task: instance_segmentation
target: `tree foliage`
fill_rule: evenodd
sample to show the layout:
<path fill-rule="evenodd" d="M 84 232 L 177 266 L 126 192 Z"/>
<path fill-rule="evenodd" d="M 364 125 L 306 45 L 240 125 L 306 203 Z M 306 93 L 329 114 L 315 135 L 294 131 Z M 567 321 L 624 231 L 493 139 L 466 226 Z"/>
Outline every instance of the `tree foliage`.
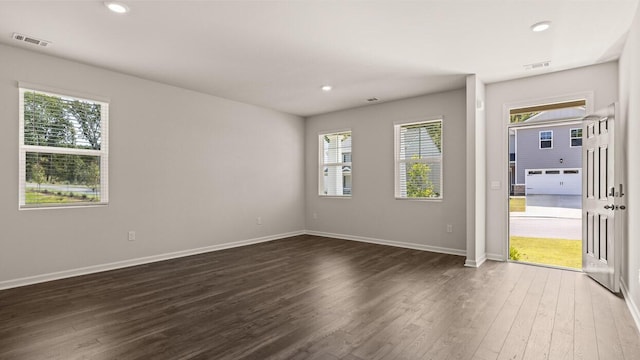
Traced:
<path fill-rule="evenodd" d="M 434 189 L 434 186 L 429 177 L 431 170 L 428 164 L 417 162 L 411 163 L 411 165 L 407 173 L 407 181 L 406 185 L 407 193 L 407 197 L 413 198 L 434 197 L 438 195 Z"/>
<path fill-rule="evenodd" d="M 32 172 L 32 178 L 33 182 L 37 183 L 39 189 L 41 184 L 45 182 L 46 179 L 45 174 L 44 168 L 40 163 L 36 163 L 31 166 Z"/>
<path fill-rule="evenodd" d="M 523 122 L 536 115 L 540 113 L 538 112 L 524 112 L 526 113 L 512 114 L 510 116 L 510 123 L 518 123 Z"/>

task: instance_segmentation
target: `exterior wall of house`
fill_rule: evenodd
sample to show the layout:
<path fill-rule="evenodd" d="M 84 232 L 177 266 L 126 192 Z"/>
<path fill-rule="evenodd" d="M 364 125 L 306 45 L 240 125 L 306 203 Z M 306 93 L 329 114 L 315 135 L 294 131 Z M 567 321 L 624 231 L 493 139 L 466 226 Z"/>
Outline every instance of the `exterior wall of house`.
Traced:
<path fill-rule="evenodd" d="M 580 124 L 571 125 L 553 126 L 519 129 L 516 130 L 517 147 L 516 158 L 516 171 L 517 175 L 516 184 L 525 184 L 526 178 L 525 169 L 549 169 L 582 168 L 582 146 L 570 147 L 570 129 L 579 128 Z M 552 148 L 540 148 L 539 131 L 553 131 L 553 144 Z"/>

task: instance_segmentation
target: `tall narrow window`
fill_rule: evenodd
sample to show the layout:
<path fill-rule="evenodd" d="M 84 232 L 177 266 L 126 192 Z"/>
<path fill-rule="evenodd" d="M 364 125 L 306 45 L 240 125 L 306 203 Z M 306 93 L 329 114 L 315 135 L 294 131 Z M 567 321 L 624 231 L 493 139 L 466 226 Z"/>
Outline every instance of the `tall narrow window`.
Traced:
<path fill-rule="evenodd" d="M 395 198 L 432 199 L 442 199 L 442 119 L 399 124 L 394 125 L 395 141 Z"/>
<path fill-rule="evenodd" d="M 573 128 L 571 129 L 570 130 L 570 146 L 573 147 L 578 147 L 582 146 L 582 128 Z"/>
<path fill-rule="evenodd" d="M 320 134 L 319 139 L 319 195 L 330 196 L 351 196 L 352 188 L 352 142 L 351 131 L 342 131 L 340 132 Z"/>
<path fill-rule="evenodd" d="M 539 134 L 539 148 L 542 149 L 548 149 L 553 148 L 553 132 L 552 130 L 548 130 L 546 131 L 540 131 Z"/>
<path fill-rule="evenodd" d="M 20 95 L 19 174 L 19 208 L 56 207 L 108 204 L 108 148 L 107 141 L 108 103 L 99 101 L 28 89 L 20 87 L 19 91 Z"/>

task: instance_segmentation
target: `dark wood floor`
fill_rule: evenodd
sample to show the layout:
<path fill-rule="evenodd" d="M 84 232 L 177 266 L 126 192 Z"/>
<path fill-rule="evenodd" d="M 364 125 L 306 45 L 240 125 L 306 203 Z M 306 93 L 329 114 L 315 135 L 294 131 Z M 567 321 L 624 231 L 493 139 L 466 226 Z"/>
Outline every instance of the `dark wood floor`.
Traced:
<path fill-rule="evenodd" d="M 478 269 L 465 268 L 461 257 L 310 236 L 303 236 L 271 242 L 8 290 L 0 291 L 0 359 L 367 359 L 640 359 L 640 338 L 623 299 L 616 297 L 580 273 L 511 263 L 488 262 Z"/>

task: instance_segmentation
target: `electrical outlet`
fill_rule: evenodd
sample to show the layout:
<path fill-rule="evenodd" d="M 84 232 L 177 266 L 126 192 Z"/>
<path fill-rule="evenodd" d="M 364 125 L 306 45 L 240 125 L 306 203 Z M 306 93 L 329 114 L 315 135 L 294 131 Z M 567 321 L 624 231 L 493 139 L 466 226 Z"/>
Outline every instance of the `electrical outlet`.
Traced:
<path fill-rule="evenodd" d="M 136 239 L 136 235 L 135 231 L 129 231 L 128 234 L 128 240 L 131 241 L 135 241 Z"/>
<path fill-rule="evenodd" d="M 257 223 L 257 225 L 262 225 L 262 220 L 260 216 L 258 216 L 256 221 Z"/>
<path fill-rule="evenodd" d="M 446 229 L 447 233 L 451 233 L 453 232 L 453 228 L 451 224 L 447 224 L 447 225 Z"/>

